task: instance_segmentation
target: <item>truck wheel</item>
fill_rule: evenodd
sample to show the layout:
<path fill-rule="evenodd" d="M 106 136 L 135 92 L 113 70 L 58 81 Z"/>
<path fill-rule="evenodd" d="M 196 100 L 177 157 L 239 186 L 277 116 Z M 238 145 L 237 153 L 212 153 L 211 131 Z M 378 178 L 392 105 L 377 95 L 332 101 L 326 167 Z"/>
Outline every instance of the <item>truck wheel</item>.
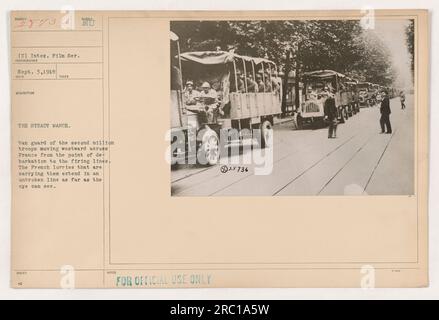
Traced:
<path fill-rule="evenodd" d="M 198 154 L 198 161 L 202 164 L 211 166 L 217 164 L 219 160 L 220 156 L 219 143 L 219 139 L 217 135 L 214 131 L 207 131 L 203 137 L 202 142 L 197 152 Z"/>
<path fill-rule="evenodd" d="M 261 147 L 264 148 L 272 146 L 273 140 L 273 130 L 271 122 L 267 120 L 266 120 L 264 121 L 263 121 L 260 127 L 261 131 Z"/>

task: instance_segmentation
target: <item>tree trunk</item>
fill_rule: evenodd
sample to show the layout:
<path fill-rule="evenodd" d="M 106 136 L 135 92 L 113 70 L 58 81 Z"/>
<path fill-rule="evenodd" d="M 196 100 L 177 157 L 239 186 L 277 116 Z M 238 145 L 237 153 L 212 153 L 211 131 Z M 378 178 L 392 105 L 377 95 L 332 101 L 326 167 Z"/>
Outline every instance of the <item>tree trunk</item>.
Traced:
<path fill-rule="evenodd" d="M 286 57 L 286 62 L 285 66 L 283 82 L 282 99 L 282 103 L 281 107 L 282 115 L 283 117 L 286 113 L 287 109 L 287 100 L 288 80 L 288 75 L 290 71 L 291 59 L 290 57 L 292 52 L 288 51 Z"/>
<path fill-rule="evenodd" d="M 299 65 L 296 61 L 295 81 L 295 103 L 294 101 L 295 107 L 294 111 L 298 110 L 300 106 L 300 82 L 299 69 Z"/>
<path fill-rule="evenodd" d="M 300 47 L 300 42 L 297 47 L 296 57 L 295 66 L 296 64 L 295 73 L 295 109 L 294 111 L 298 110 L 300 107 L 300 64 L 298 60 Z"/>

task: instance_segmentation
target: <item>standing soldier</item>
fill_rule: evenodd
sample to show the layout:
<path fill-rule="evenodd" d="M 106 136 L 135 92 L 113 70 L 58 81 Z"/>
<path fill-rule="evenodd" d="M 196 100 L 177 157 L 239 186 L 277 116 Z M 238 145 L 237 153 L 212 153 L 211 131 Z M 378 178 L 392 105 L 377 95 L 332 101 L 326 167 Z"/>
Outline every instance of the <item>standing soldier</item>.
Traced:
<path fill-rule="evenodd" d="M 335 100 L 332 93 L 331 93 L 327 87 L 325 87 L 324 93 L 327 97 L 324 103 L 324 109 L 325 119 L 329 122 L 328 133 L 328 138 L 336 138 L 337 126 L 338 122 L 337 118 L 337 114 L 338 114 L 336 105 Z"/>
<path fill-rule="evenodd" d="M 390 120 L 391 109 L 390 108 L 390 103 L 387 91 L 383 91 L 383 99 L 381 103 L 380 109 L 381 115 L 380 121 L 381 129 L 381 133 L 386 133 L 391 135 L 392 131 Z"/>
<path fill-rule="evenodd" d="M 404 110 L 406 108 L 405 101 L 405 95 L 404 91 L 401 91 L 400 94 L 401 110 L 402 109 Z"/>

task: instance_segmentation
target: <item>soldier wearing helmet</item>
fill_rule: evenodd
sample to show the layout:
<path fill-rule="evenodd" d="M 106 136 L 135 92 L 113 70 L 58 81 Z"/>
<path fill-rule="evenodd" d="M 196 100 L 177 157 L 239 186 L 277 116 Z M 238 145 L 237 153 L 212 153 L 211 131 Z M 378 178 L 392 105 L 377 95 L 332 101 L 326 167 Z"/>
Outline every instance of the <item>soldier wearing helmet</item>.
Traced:
<path fill-rule="evenodd" d="M 183 95 L 183 100 L 186 107 L 188 106 L 192 106 L 197 105 L 200 94 L 197 90 L 194 89 L 194 85 L 192 81 L 188 80 L 186 83 L 186 86 Z"/>
<path fill-rule="evenodd" d="M 218 96 L 217 92 L 213 89 L 211 87 L 209 83 L 208 82 L 204 82 L 201 87 L 202 91 L 200 93 L 200 100 L 204 107 L 204 109 L 206 116 L 206 122 L 209 123 L 215 123 L 217 119 L 218 113 L 218 105 L 219 103 Z"/>

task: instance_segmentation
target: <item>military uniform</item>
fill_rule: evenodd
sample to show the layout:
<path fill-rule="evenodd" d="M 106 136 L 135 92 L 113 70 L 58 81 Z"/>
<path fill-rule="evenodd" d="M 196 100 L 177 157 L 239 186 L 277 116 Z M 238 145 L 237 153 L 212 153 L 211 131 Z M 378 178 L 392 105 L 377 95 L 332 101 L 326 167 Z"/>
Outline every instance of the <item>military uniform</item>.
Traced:
<path fill-rule="evenodd" d="M 216 90 L 212 89 L 209 89 L 207 93 L 203 90 L 200 93 L 200 98 L 205 108 L 206 122 L 207 123 L 216 123 L 218 115 L 218 105 L 217 107 L 218 101 L 218 96 Z M 203 98 L 210 98 L 214 99 L 214 103 L 204 103 Z"/>
<path fill-rule="evenodd" d="M 249 92 L 258 92 L 258 85 L 253 79 L 249 78 L 247 79 L 248 91 Z"/>
<path fill-rule="evenodd" d="M 200 93 L 198 91 L 194 90 L 189 91 L 189 90 L 186 89 L 184 92 L 183 99 L 185 105 L 187 106 L 191 106 L 196 105 L 198 101 L 196 99 L 200 97 Z"/>
<path fill-rule="evenodd" d="M 327 118 L 329 122 L 328 133 L 328 138 L 335 138 L 337 129 L 338 121 L 337 116 L 338 118 L 338 113 L 334 97 L 330 94 L 325 101 L 324 104 L 324 114 L 326 118 Z"/>
<path fill-rule="evenodd" d="M 264 82 L 261 80 L 259 80 L 258 83 L 258 92 L 262 92 L 262 93 L 266 91 Z"/>
<path fill-rule="evenodd" d="M 405 95 L 402 91 L 400 95 L 401 109 L 405 109 L 406 108 L 405 101 Z"/>
<path fill-rule="evenodd" d="M 381 103 L 380 110 L 381 114 L 380 123 L 381 129 L 381 133 L 385 132 L 389 134 L 392 133 L 392 129 L 390 121 L 390 113 L 391 115 L 390 103 L 389 99 L 386 95 L 382 101 Z M 387 131 L 384 130 L 387 129 Z"/>
<path fill-rule="evenodd" d="M 265 91 L 268 92 L 272 92 L 272 85 L 270 80 L 268 79 L 267 78 L 265 85 Z"/>

